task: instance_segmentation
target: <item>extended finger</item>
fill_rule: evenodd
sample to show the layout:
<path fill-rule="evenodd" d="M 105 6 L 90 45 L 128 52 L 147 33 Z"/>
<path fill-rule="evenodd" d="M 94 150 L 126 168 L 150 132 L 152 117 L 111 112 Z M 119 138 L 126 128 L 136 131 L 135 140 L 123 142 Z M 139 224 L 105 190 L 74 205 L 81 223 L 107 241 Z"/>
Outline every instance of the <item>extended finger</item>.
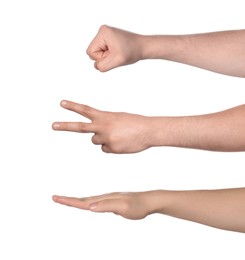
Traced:
<path fill-rule="evenodd" d="M 79 114 L 87 118 L 92 120 L 93 119 L 97 116 L 100 111 L 96 109 L 89 106 L 73 102 L 72 101 L 62 100 L 61 103 L 60 103 L 63 108 L 70 110 Z"/>
<path fill-rule="evenodd" d="M 81 209 L 86 210 L 91 210 L 91 205 L 96 205 L 102 201 L 107 200 L 105 201 L 114 200 L 113 198 L 116 197 L 117 193 L 110 193 L 112 194 L 107 194 L 96 196 L 87 197 L 81 198 L 71 197 L 54 195 L 52 198 L 54 202 L 64 205 Z"/>
<path fill-rule="evenodd" d="M 89 210 L 90 208 L 89 206 L 91 202 L 85 201 L 87 200 L 82 201 L 81 199 L 73 197 L 69 197 L 61 196 L 54 195 L 52 198 L 54 202 L 64 205 L 81 209 L 85 210 Z"/>
<path fill-rule="evenodd" d="M 53 130 L 62 131 L 69 131 L 83 133 L 95 133 L 96 129 L 94 125 L 95 124 L 90 123 L 76 122 L 54 122 L 52 126 Z"/>

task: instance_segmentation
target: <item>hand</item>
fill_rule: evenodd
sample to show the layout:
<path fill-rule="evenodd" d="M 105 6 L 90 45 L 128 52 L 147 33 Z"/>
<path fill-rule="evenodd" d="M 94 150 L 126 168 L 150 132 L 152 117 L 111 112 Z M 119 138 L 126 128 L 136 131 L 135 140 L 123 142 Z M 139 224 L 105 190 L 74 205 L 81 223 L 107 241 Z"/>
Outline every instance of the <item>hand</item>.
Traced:
<path fill-rule="evenodd" d="M 209 190 L 193 190 L 179 191 L 159 190 L 142 192 L 128 193 L 114 193 L 85 198 L 79 198 L 59 196 L 53 196 L 53 200 L 58 203 L 65 205 L 95 212 L 111 212 L 126 218 L 134 220 L 142 219 L 149 215 L 149 214 L 158 213 L 199 223 L 217 228 L 245 233 L 245 209 L 244 205 L 245 193 L 245 188 L 235 188 L 231 189 Z"/>
<path fill-rule="evenodd" d="M 91 59 L 95 61 L 95 68 L 103 72 L 110 70 L 117 67 L 134 63 L 141 59 L 141 52 L 140 35 L 104 25 L 100 27 L 100 28 L 98 33 L 89 46 L 87 50 L 87 53 Z"/>
<path fill-rule="evenodd" d="M 149 209 L 153 206 L 149 204 L 148 196 L 151 192 L 139 192 L 137 193 L 114 193 L 91 197 L 83 198 L 79 198 L 59 196 L 53 196 L 53 200 L 57 203 L 85 210 L 89 210 L 95 212 L 111 212 L 115 214 L 120 215 L 125 218 L 135 220 L 142 219 L 153 212 Z"/>
<path fill-rule="evenodd" d="M 77 122 L 55 122 L 52 126 L 54 130 L 70 131 L 84 133 L 93 133 L 92 142 L 97 145 L 102 145 L 102 151 L 109 153 L 135 153 L 146 149 L 150 147 L 150 139 L 152 130 L 150 126 L 151 119 L 148 117 L 138 115 L 123 113 L 108 112 L 100 111 L 91 107 L 68 101 L 62 101 L 61 104 L 62 107 L 75 112 L 91 120 L 91 123 Z"/>

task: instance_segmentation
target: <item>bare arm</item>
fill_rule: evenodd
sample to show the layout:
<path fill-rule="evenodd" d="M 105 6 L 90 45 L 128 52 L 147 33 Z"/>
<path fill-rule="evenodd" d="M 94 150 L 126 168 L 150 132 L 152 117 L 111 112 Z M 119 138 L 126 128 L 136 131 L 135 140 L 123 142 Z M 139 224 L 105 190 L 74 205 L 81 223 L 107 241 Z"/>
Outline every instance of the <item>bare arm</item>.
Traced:
<path fill-rule="evenodd" d="M 240 77 L 245 77 L 245 30 L 235 30 L 233 31 L 228 31 L 199 34 L 176 36 L 154 36 L 142 37 L 144 53 L 143 57 L 148 58 L 159 58 L 182 63 L 228 75 Z"/>
<path fill-rule="evenodd" d="M 121 66 L 133 63 L 143 59 L 163 59 L 182 63 L 224 74 L 240 77 L 245 77 L 245 30 L 239 30 L 216 32 L 188 35 L 160 35 L 148 36 L 136 34 L 108 26 L 102 26 L 97 35 L 88 48 L 87 53 L 95 62 L 95 67 L 101 71 L 106 71 Z"/>
<path fill-rule="evenodd" d="M 58 203 L 86 210 L 90 210 L 94 212 L 112 212 L 123 217 L 130 219 L 141 219 L 150 214 L 157 213 L 163 214 L 199 223 L 217 228 L 245 233 L 245 188 L 239 188 L 235 189 L 211 190 L 181 191 L 170 191 L 162 190 L 133 193 L 113 193 L 99 196 L 84 198 L 76 198 L 60 196 L 53 196 L 53 200 Z"/>
<path fill-rule="evenodd" d="M 57 122 L 53 123 L 53 129 L 57 130 L 78 132 L 85 133 L 93 133 L 92 142 L 97 145 L 101 145 L 104 152 L 113 153 L 132 153 L 139 152 L 154 146 L 170 146 L 210 150 L 215 151 L 245 151 L 245 105 L 238 106 L 227 110 L 211 114 L 195 116 L 177 117 L 148 117 L 139 115 L 124 113 L 107 112 L 98 110 L 87 106 L 68 101 L 62 101 L 61 106 L 65 108 L 78 113 L 90 119 L 92 123 L 74 122 Z"/>

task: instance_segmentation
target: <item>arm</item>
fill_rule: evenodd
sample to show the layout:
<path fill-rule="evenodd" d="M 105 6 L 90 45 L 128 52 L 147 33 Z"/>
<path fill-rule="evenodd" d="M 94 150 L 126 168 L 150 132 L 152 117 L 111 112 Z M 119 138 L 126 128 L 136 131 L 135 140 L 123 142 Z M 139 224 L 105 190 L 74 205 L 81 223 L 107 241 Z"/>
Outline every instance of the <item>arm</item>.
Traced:
<path fill-rule="evenodd" d="M 133 193 L 115 193 L 86 198 L 75 198 L 59 196 L 53 196 L 54 201 L 61 204 L 95 212 L 112 212 L 123 217 L 130 219 L 141 219 L 150 214 L 158 213 L 175 217 L 222 229 L 240 232 L 245 232 L 245 188 L 239 188 L 235 189 L 211 190 L 181 191 L 169 191 L 163 190 L 143 192 Z"/>
<path fill-rule="evenodd" d="M 105 112 L 83 105 L 67 101 L 62 101 L 61 106 L 65 108 L 78 113 L 90 119 L 92 123 L 74 122 L 59 122 L 53 123 L 53 130 L 72 131 L 86 133 L 93 133 L 92 142 L 97 145 L 102 145 L 102 151 L 110 153 L 132 153 L 139 152 L 151 147 L 158 146 L 170 146 L 218 151 L 245 151 L 245 105 L 240 106 L 216 113 L 196 116 L 176 117 L 149 117 L 138 115 L 125 113 Z"/>
<path fill-rule="evenodd" d="M 95 67 L 101 71 L 106 71 L 116 67 L 134 63 L 140 60 L 147 59 L 161 59 L 173 61 L 190 65 L 220 73 L 240 77 L 245 77 L 245 30 L 238 30 L 189 35 L 161 35 L 147 36 L 136 34 L 107 26 L 102 26 L 97 35 L 91 43 L 87 51 L 88 55 L 95 61 Z"/>

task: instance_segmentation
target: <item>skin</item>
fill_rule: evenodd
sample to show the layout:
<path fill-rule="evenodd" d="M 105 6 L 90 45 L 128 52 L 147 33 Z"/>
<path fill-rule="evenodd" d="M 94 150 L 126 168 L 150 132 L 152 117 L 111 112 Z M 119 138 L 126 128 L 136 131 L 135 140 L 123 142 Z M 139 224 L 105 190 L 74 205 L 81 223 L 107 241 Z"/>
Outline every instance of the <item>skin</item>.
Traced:
<path fill-rule="evenodd" d="M 100 111 L 87 106 L 64 100 L 60 105 L 90 119 L 91 123 L 54 122 L 53 126 L 54 130 L 72 131 L 86 133 L 94 133 L 92 140 L 93 144 L 102 145 L 103 152 L 112 153 L 132 153 L 139 152 L 154 146 L 171 146 L 219 151 L 245 151 L 245 105 L 240 106 L 217 113 L 206 115 L 183 117 L 148 117 L 124 113 L 115 113 Z M 120 66 L 131 64 L 144 59 L 163 59 L 183 63 L 224 74 L 240 77 L 245 77 L 245 30 L 238 30 L 189 35 L 161 35 L 145 36 L 104 25 L 103 24 L 87 49 L 87 53 L 94 62 L 95 68 L 104 72 Z"/>
<path fill-rule="evenodd" d="M 62 107 L 77 113 L 91 120 L 91 123 L 77 122 L 57 122 L 53 123 L 53 129 L 60 131 L 70 131 L 82 133 L 93 133 L 92 142 L 97 145 L 101 145 L 103 151 L 107 153 L 136 153 L 155 146 L 173 146 L 177 147 L 201 149 L 216 151 L 245 151 L 245 105 L 240 106 L 220 112 L 206 115 L 179 117 L 149 117 L 133 114 L 101 111 L 85 105 L 63 100 L 61 104 Z"/>
<path fill-rule="evenodd" d="M 140 192 L 114 193 L 84 198 L 79 198 L 59 196 L 55 195 L 53 199 L 56 203 L 94 212 L 110 212 L 121 216 L 128 219 L 137 220 L 142 219 L 151 214 L 158 213 L 199 223 L 221 229 L 240 232 L 245 232 L 245 188 L 238 188 L 234 189 L 212 190 L 175 191 L 159 190 L 154 191 Z"/>
<path fill-rule="evenodd" d="M 149 36 L 137 34 L 108 26 L 104 25 L 99 28 L 98 33 L 89 46 L 87 50 L 89 57 L 95 61 L 95 68 L 103 72 L 110 70 L 117 67 L 134 63 L 140 60 L 149 59 L 162 59 L 186 64 L 212 71 L 223 74 L 239 77 L 245 77 L 245 30 L 239 30 L 216 32 L 188 35 L 157 35 Z"/>
<path fill-rule="evenodd" d="M 103 151 L 109 153 L 132 153 L 139 152 L 154 146 L 171 146 L 219 151 L 245 151 L 245 105 L 240 106 L 216 113 L 206 115 L 179 117 L 149 117 L 125 113 L 117 113 L 101 111 L 91 107 L 69 101 L 63 100 L 60 105 L 66 109 L 73 111 L 91 120 L 91 123 L 77 122 L 55 122 L 52 126 L 54 130 L 79 132 L 84 133 L 93 133 L 92 142 L 97 145 L 101 145 Z M 95 68 L 103 72 L 125 65 L 131 64 L 144 59 L 161 59 L 183 63 L 219 73 L 239 77 L 245 77 L 245 30 L 237 30 L 202 34 L 174 36 L 164 35 L 146 36 L 133 33 L 107 26 L 102 26 L 96 36 L 87 49 L 87 53 L 94 62 Z M 132 193 L 115 193 L 85 198 L 76 198 L 53 195 L 53 201 L 61 204 L 95 212 L 112 212 L 125 218 L 137 220 L 154 213 L 159 213 L 191 221 L 222 229 L 240 232 L 245 232 L 245 188 L 210 190 L 182 191 L 171 191 L 163 190 Z"/>

